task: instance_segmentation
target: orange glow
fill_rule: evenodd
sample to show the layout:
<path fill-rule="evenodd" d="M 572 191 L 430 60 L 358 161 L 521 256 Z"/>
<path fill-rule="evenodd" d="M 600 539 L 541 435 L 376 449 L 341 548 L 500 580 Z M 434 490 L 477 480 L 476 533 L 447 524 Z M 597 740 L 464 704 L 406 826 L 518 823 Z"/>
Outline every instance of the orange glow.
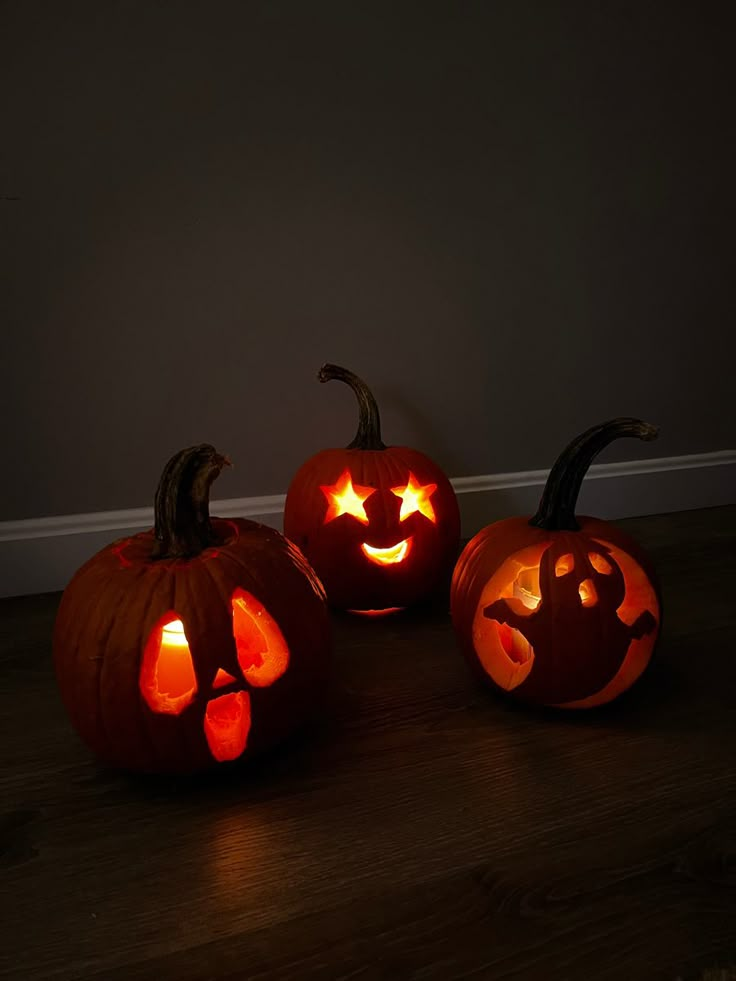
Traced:
<path fill-rule="evenodd" d="M 606 575 L 611 574 L 612 568 L 610 564 L 603 555 L 597 552 L 589 552 L 588 555 L 589 560 L 594 569 L 599 573 Z"/>
<path fill-rule="evenodd" d="M 611 558 L 619 567 L 623 573 L 626 584 L 626 594 L 617 612 L 621 620 L 625 623 L 631 625 L 643 610 L 650 610 L 658 622 L 659 620 L 659 604 L 653 587 L 642 568 L 638 565 L 634 559 L 625 552 L 608 542 L 595 540 L 598 544 L 602 545 Z M 657 630 L 643 638 L 653 648 Z"/>
<path fill-rule="evenodd" d="M 409 553 L 411 546 L 411 539 L 407 539 L 399 542 L 392 546 L 385 548 L 376 548 L 364 543 L 361 546 L 362 551 L 370 561 L 380 565 L 390 565 L 399 563 L 403 561 Z"/>
<path fill-rule="evenodd" d="M 399 612 L 405 608 L 402 607 L 387 607 L 389 608 L 377 609 L 368 609 L 364 610 L 354 609 L 347 610 L 348 613 L 371 617 L 380 617 L 392 614 L 392 613 Z"/>
<path fill-rule="evenodd" d="M 251 722 L 250 701 L 248 694 L 244 690 L 220 696 L 208 702 L 204 720 L 204 730 L 208 745 L 213 757 L 219 762 L 235 759 L 241 755 L 246 746 Z"/>
<path fill-rule="evenodd" d="M 232 595 L 233 630 L 239 664 L 247 681 L 255 687 L 268 687 L 286 672 L 289 661 L 289 649 L 279 627 L 263 605 L 251 594 L 238 587 Z"/>
<path fill-rule="evenodd" d="M 659 631 L 659 627 L 654 631 L 639 638 L 633 638 L 619 672 L 601 691 L 582 699 L 564 703 L 559 707 L 574 709 L 585 709 L 604 704 L 612 700 L 633 685 L 643 672 L 649 662 Z M 626 595 L 617 612 L 623 622 L 631 625 L 645 608 L 650 610 L 659 623 L 659 605 L 655 591 L 645 572 L 631 556 L 609 543 L 602 541 L 596 543 L 603 546 L 622 571 L 627 584 Z"/>
<path fill-rule="evenodd" d="M 345 514 L 349 514 L 361 522 L 367 525 L 368 519 L 363 502 L 375 492 L 375 488 L 364 487 L 359 485 L 354 485 L 349 471 L 345 470 L 334 485 L 320 486 L 328 502 L 328 507 L 324 524 Z"/>
<path fill-rule="evenodd" d="M 592 579 L 586 579 L 580 583 L 578 592 L 580 597 L 581 603 L 583 607 L 592 607 L 596 605 L 598 601 L 597 593 L 594 585 Z"/>
<path fill-rule="evenodd" d="M 437 488 L 437 484 L 421 485 L 416 479 L 413 473 L 409 472 L 407 485 L 400 487 L 391 488 L 391 492 L 402 499 L 400 514 L 400 521 L 403 521 L 415 512 L 419 512 L 436 524 L 436 515 L 430 497 Z"/>
<path fill-rule="evenodd" d="M 574 556 L 570 553 L 566 553 L 558 558 L 555 563 L 555 567 L 554 571 L 556 577 L 561 577 L 569 573 L 574 570 Z"/>
<path fill-rule="evenodd" d="M 485 617 L 484 609 L 497 599 L 505 599 L 518 615 L 531 615 L 541 602 L 541 592 L 539 578 L 539 566 L 546 544 L 527 547 L 509 557 L 487 582 L 480 596 L 473 623 L 473 644 L 482 665 L 493 680 L 503 689 L 509 691 L 519 686 L 528 676 L 532 670 L 535 658 L 534 650 L 520 631 L 507 625 Z"/>
<path fill-rule="evenodd" d="M 473 622 L 473 645 L 483 668 L 500 687 L 509 691 L 519 686 L 531 673 L 536 655 L 534 649 L 520 631 L 506 623 L 485 616 L 484 611 L 497 600 L 504 599 L 516 617 L 530 615 L 541 602 L 539 572 L 542 555 L 548 546 L 543 544 L 526 547 L 508 558 L 491 577 L 481 592 Z M 644 611 L 650 612 L 658 626 L 659 606 L 655 590 L 645 572 L 631 556 L 609 542 L 594 540 L 604 554 L 591 551 L 587 555 L 595 571 L 607 576 L 613 572 L 613 562 L 621 569 L 625 585 L 625 594 L 616 612 L 623 623 L 633 627 Z M 650 659 L 658 633 L 658 627 L 640 635 L 634 633 L 619 671 L 600 691 L 581 699 L 559 704 L 565 708 L 590 708 L 612 700 L 632 685 L 642 673 Z M 585 607 L 594 607 L 601 602 L 594 579 L 587 578 L 577 585 L 580 602 Z M 574 557 L 568 552 L 555 561 L 555 575 L 563 575 L 574 569 Z"/>
<path fill-rule="evenodd" d="M 197 689 L 196 677 L 191 654 L 182 622 L 173 611 L 164 617 L 152 631 L 144 650 L 139 681 L 140 691 L 149 707 L 155 712 L 167 714 L 180 714 L 194 699 Z"/>
<path fill-rule="evenodd" d="M 186 648 L 188 651 L 188 642 L 186 637 L 183 623 L 179 618 L 164 625 L 162 633 L 162 640 L 165 646 L 172 648 Z"/>
<path fill-rule="evenodd" d="M 222 668 L 219 668 L 214 679 L 212 686 L 214 688 L 220 688 L 236 682 L 238 680 L 233 676 Z"/>
<path fill-rule="evenodd" d="M 535 610 L 539 605 L 541 601 L 539 582 L 539 572 L 538 568 L 531 569 L 527 568 L 521 570 L 515 580 L 513 586 L 513 597 L 520 600 L 525 608 L 531 611 Z"/>
<path fill-rule="evenodd" d="M 505 624 L 498 624 L 498 636 L 504 651 L 509 658 L 517 665 L 522 666 L 531 659 L 533 653 L 533 649 L 531 645 L 520 631 Z"/>

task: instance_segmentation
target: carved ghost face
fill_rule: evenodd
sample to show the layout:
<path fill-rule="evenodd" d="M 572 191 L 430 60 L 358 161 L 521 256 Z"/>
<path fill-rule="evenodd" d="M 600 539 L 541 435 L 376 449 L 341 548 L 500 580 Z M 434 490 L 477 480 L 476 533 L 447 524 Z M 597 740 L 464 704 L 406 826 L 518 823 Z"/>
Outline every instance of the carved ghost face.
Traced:
<path fill-rule="evenodd" d="M 520 696 L 569 707 L 606 701 L 633 682 L 649 660 L 657 632 L 660 608 L 654 589 L 634 559 L 610 543 L 578 534 L 558 534 L 553 541 L 523 549 L 507 558 L 481 591 L 474 618 L 473 635 L 476 652 L 485 670 L 500 687 L 508 691 L 517 689 Z"/>

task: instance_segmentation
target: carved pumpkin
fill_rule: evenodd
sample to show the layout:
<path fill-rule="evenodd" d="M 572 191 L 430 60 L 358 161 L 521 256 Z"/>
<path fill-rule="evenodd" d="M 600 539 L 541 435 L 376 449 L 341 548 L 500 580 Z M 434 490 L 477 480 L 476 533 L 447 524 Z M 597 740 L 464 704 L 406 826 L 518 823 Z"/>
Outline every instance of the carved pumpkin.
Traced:
<path fill-rule="evenodd" d="M 225 520 L 209 517 L 209 487 L 227 460 L 206 443 L 177 453 L 166 466 L 155 497 L 155 530 L 111 543 L 80 568 L 63 594 L 54 630 L 54 663 L 62 699 L 76 729 L 93 751 L 106 761 L 130 770 L 185 772 L 256 754 L 286 737 L 318 707 L 329 663 L 329 623 L 323 588 L 299 550 L 275 530 L 243 519 Z"/>
<path fill-rule="evenodd" d="M 335 378 L 351 386 L 359 403 L 359 425 L 355 438 L 346 449 L 325 449 L 311 458 L 296 472 L 287 494 L 284 519 L 285 534 L 303 550 L 325 586 L 330 603 L 336 607 L 364 613 L 388 612 L 414 603 L 430 594 L 450 571 L 457 554 L 459 538 L 459 510 L 453 488 L 439 467 L 419 451 L 406 447 L 387 447 L 381 439 L 380 418 L 376 401 L 365 383 L 350 371 L 335 365 L 325 364 L 317 376 L 322 383 Z"/>
<path fill-rule="evenodd" d="M 456 565 L 451 586 L 452 619 L 462 650 L 484 679 L 528 702 L 568 708 L 588 708 L 608 702 L 630 687 L 640 677 L 650 659 L 659 630 L 661 601 L 654 571 L 646 555 L 630 537 L 610 523 L 590 517 L 575 518 L 575 506 L 583 477 L 594 457 L 613 439 L 625 436 L 654 439 L 657 429 L 639 420 L 623 417 L 592 428 L 570 444 L 552 467 L 536 516 L 532 518 L 509 518 L 486 527 L 468 543 Z"/>

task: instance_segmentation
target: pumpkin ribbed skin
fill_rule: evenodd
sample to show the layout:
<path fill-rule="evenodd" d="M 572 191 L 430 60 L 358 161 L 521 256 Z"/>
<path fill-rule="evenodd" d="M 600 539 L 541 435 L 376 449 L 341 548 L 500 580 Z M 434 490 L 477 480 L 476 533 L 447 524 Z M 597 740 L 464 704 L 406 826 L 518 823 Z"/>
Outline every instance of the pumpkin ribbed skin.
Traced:
<path fill-rule="evenodd" d="M 175 531 L 179 537 L 149 531 L 108 545 L 78 570 L 63 594 L 54 628 L 53 651 L 56 676 L 63 703 L 77 732 L 100 759 L 125 769 L 147 772 L 192 772 L 217 765 L 204 734 L 204 717 L 210 700 L 232 692 L 249 702 L 250 726 L 242 758 L 250 757 L 282 740 L 319 708 L 330 664 L 330 626 L 323 588 L 301 552 L 274 529 L 244 520 L 209 519 L 206 504 L 210 477 L 199 482 L 204 499 Z M 183 622 L 196 681 L 196 694 L 179 715 L 153 711 L 141 692 L 144 649 L 158 623 L 172 612 Z M 232 603 L 237 589 L 250 594 L 277 624 L 288 647 L 288 664 L 276 680 L 257 687 L 247 682 L 237 656 Z M 206 547 L 187 545 L 186 529 L 195 518 L 199 525 L 194 537 L 213 541 Z M 170 496 L 180 513 L 186 510 L 186 487 L 174 486 Z M 219 669 L 232 676 L 230 684 L 212 688 Z M 196 479 L 202 472 L 202 447 L 190 468 Z M 195 551 L 193 555 L 153 555 L 176 550 Z"/>
<path fill-rule="evenodd" d="M 522 553 L 522 564 L 540 562 L 548 550 L 550 559 L 571 555 L 578 570 L 589 562 L 588 555 L 601 552 L 601 545 L 614 547 L 605 556 L 626 567 L 628 605 L 644 610 L 649 603 L 658 625 L 661 618 L 661 597 L 655 571 L 645 552 L 630 537 L 610 523 L 590 517 L 579 517 L 580 531 L 554 533 L 530 526 L 527 518 L 509 518 L 482 529 L 466 546 L 454 570 L 451 587 L 451 616 L 461 652 L 481 679 L 527 702 L 569 708 L 590 708 L 612 700 L 633 684 L 649 664 L 657 633 L 624 649 L 611 641 L 613 619 L 601 604 L 585 612 L 585 618 L 592 621 L 580 634 L 578 598 L 561 591 L 564 577 L 557 578 L 549 569 L 540 568 L 540 592 L 554 608 L 554 615 L 544 619 L 544 629 L 550 642 L 543 658 L 538 644 L 533 664 L 514 665 L 495 647 L 489 619 L 483 616 L 483 609 L 496 597 L 496 589 L 488 584 L 513 557 Z M 586 573 L 594 583 L 606 582 L 587 566 Z"/>
<path fill-rule="evenodd" d="M 568 445 L 552 467 L 536 514 L 531 519 L 516 517 L 490 524 L 468 543 L 456 565 L 451 584 L 451 614 L 460 649 L 483 680 L 524 701 L 563 708 L 590 708 L 610 701 L 634 684 L 649 663 L 661 625 L 661 597 L 654 569 L 644 551 L 624 532 L 607 522 L 574 514 L 581 483 L 594 457 L 615 438 L 632 437 L 648 440 L 656 437 L 656 428 L 637 419 L 625 416 L 591 428 Z"/>
<path fill-rule="evenodd" d="M 449 572 L 457 555 L 460 525 L 459 511 L 453 487 L 440 468 L 419 451 L 406 447 L 388 447 L 382 450 L 332 449 L 322 451 L 303 464 L 294 477 L 288 491 L 284 516 L 284 532 L 305 554 L 323 583 L 331 605 L 345 609 L 372 610 L 409 606 L 432 592 Z M 367 525 L 347 513 L 325 523 L 327 503 L 321 487 L 334 484 L 345 470 L 349 470 L 354 484 L 376 489 L 365 502 Z M 422 485 L 437 484 L 430 499 L 437 519 L 435 524 L 418 511 L 400 521 L 401 500 L 390 489 L 407 484 L 409 471 Z M 411 539 L 411 549 L 404 562 L 381 567 L 367 560 L 362 551 L 363 542 L 377 548 L 388 548 L 405 539 Z"/>

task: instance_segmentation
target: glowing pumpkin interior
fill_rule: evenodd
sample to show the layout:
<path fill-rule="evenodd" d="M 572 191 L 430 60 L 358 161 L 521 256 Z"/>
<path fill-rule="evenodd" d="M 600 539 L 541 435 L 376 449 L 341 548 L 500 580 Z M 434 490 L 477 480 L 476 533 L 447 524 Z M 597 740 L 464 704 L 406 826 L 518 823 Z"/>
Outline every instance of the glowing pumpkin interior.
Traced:
<path fill-rule="evenodd" d="M 244 682 L 255 688 L 268 687 L 284 674 L 289 664 L 289 650 L 280 628 L 261 602 L 245 590 L 238 588 L 232 594 L 232 628 L 237 661 L 242 677 L 237 677 L 220 665 L 212 681 L 212 691 L 235 686 L 241 687 L 210 698 L 206 703 L 203 727 L 209 750 L 216 761 L 232 760 L 240 756 L 246 747 L 251 724 L 250 694 L 242 687 Z M 169 611 L 152 630 L 144 648 L 138 686 L 148 707 L 157 714 L 180 715 L 195 699 L 198 690 L 196 672 L 184 624 L 175 611 Z"/>
<path fill-rule="evenodd" d="M 388 608 L 376 609 L 350 609 L 346 612 L 368 617 L 381 617 L 390 615 L 394 613 L 402 611 L 405 608 L 399 607 L 386 607 Z"/>
<path fill-rule="evenodd" d="M 172 611 L 162 618 L 151 633 L 144 650 L 139 683 L 142 695 L 151 710 L 158 713 L 178 715 L 193 701 L 197 691 L 196 674 L 184 626 L 176 613 Z"/>
<path fill-rule="evenodd" d="M 251 724 L 250 697 L 246 691 L 237 691 L 220 696 L 208 701 L 204 719 L 204 731 L 211 754 L 219 762 L 233 760 L 240 756 L 246 747 Z"/>
<path fill-rule="evenodd" d="M 487 582 L 481 593 L 473 621 L 473 644 L 481 664 L 497 685 L 507 691 L 517 688 L 533 671 L 535 656 L 534 649 L 520 630 L 486 616 L 484 611 L 497 600 L 504 600 L 517 616 L 530 616 L 542 601 L 539 574 L 541 558 L 549 544 L 541 544 L 522 549 L 508 558 Z M 659 606 L 655 590 L 643 570 L 631 556 L 607 542 L 599 541 L 600 545 L 620 567 L 626 586 L 624 597 L 616 612 L 619 619 L 630 627 L 644 611 L 649 611 L 659 622 Z M 641 638 L 632 638 L 623 663 L 616 676 L 600 691 L 588 697 L 563 704 L 569 708 L 583 708 L 609 701 L 632 685 L 643 671 L 650 658 L 656 638 L 656 629 Z M 593 581 L 587 577 L 578 586 L 579 603 L 584 607 L 594 607 L 599 601 Z M 554 575 L 559 578 L 574 571 L 574 555 L 568 553 L 555 560 Z M 608 576 L 613 570 L 604 555 L 591 551 L 587 556 L 597 572 Z"/>
<path fill-rule="evenodd" d="M 268 687 L 284 674 L 289 664 L 289 649 L 278 625 L 265 608 L 253 595 L 237 587 L 232 596 L 233 628 L 239 666 L 247 682 L 254 687 Z"/>
<path fill-rule="evenodd" d="M 345 514 L 350 515 L 362 523 L 367 524 L 369 520 L 365 508 L 365 500 L 372 495 L 376 489 L 353 484 L 349 470 L 345 470 L 338 479 L 334 485 L 321 486 L 321 490 L 327 499 L 328 505 L 324 521 L 325 524 Z"/>
<path fill-rule="evenodd" d="M 406 558 L 411 548 L 411 538 L 401 541 L 392 546 L 385 548 L 379 548 L 363 543 L 361 547 L 364 555 L 371 561 L 379 565 L 393 565 L 401 562 Z"/>
<path fill-rule="evenodd" d="M 431 523 L 436 523 L 436 515 L 430 498 L 437 488 L 437 484 L 420 485 L 413 473 L 409 471 L 407 484 L 402 487 L 391 488 L 391 493 L 401 498 L 400 521 L 403 521 L 416 512 L 423 514 Z"/>

